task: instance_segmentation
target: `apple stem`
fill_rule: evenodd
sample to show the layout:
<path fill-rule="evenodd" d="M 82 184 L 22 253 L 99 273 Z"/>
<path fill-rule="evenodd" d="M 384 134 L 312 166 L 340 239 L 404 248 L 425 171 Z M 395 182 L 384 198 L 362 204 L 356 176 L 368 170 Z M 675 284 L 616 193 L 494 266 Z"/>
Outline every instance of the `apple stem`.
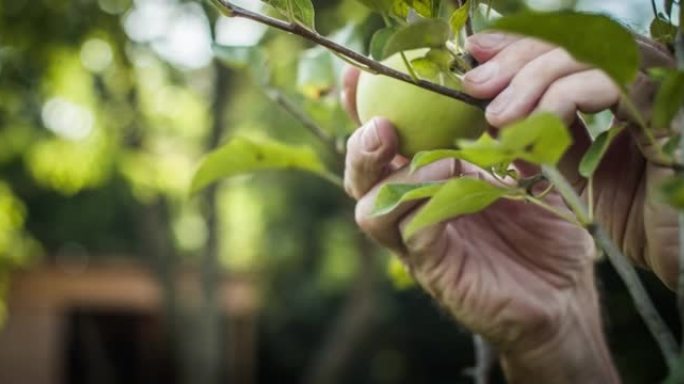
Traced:
<path fill-rule="evenodd" d="M 279 30 L 294 34 L 313 42 L 345 57 L 353 63 L 361 64 L 360 69 L 393 78 L 460 101 L 478 108 L 484 110 L 490 101 L 475 98 L 463 92 L 421 79 L 415 80 L 409 75 L 400 71 L 396 70 L 333 41 L 306 27 L 296 22 L 289 22 L 264 15 L 239 7 L 227 0 L 215 0 L 230 17 L 240 17 L 252 20 Z"/>

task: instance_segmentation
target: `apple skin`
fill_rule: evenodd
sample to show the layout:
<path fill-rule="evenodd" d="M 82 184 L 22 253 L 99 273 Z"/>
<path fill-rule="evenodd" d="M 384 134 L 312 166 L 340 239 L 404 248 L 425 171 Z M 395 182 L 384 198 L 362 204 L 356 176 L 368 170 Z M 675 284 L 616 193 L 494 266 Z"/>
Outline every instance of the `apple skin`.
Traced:
<path fill-rule="evenodd" d="M 399 139 L 399 153 L 410 158 L 419 151 L 453 148 L 457 139 L 477 139 L 487 127 L 486 118 L 481 110 L 456 100 L 389 77 L 362 72 L 357 85 L 357 111 L 363 124 L 377 116 L 386 118 L 395 126 Z M 383 61 L 384 65 L 406 73 L 406 67 L 400 55 L 396 54 Z M 404 52 L 409 60 L 422 56 L 424 50 Z M 446 85 L 452 88 L 461 89 L 460 83 L 451 80 Z"/>

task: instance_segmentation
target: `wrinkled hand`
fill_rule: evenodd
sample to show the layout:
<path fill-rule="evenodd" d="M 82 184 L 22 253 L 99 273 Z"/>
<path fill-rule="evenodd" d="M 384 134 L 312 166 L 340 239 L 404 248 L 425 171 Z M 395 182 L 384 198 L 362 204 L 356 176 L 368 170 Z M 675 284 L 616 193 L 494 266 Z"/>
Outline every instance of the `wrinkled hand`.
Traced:
<path fill-rule="evenodd" d="M 655 192 L 665 177 L 673 172 L 645 161 L 642 151 L 653 152 L 652 144 L 640 132 L 621 103 L 619 90 L 604 73 L 577 62 L 564 50 L 533 39 L 501 34 L 481 34 L 470 37 L 466 47 L 482 65 L 465 75 L 465 90 L 476 97 L 493 99 L 486 112 L 487 120 L 496 127 L 502 127 L 537 110 L 554 112 L 573 126 L 574 143 L 559 167 L 581 194 L 585 192 L 586 181 L 577 174 L 578 165 L 590 142 L 585 129 L 576 122 L 577 111 L 590 113 L 612 108 L 629 126 L 627 131 L 615 140 L 595 175 L 594 194 L 597 219 L 630 259 L 638 265 L 651 269 L 671 288 L 675 286 L 677 277 L 678 231 L 676 211 L 657 201 Z M 644 117 L 648 119 L 655 89 L 644 74 L 640 73 L 638 80 L 632 87 L 631 98 Z M 661 48 L 645 39 L 638 39 L 644 67 L 673 65 L 672 58 Z"/>
<path fill-rule="evenodd" d="M 353 134 L 348 143 L 345 173 L 345 186 L 349 194 L 359 200 L 356 209 L 357 222 L 365 232 L 401 257 L 419 284 L 466 327 L 483 335 L 501 349 L 509 381 L 538 382 L 613 382 L 616 377 L 601 335 L 598 306 L 593 281 L 594 242 L 585 231 L 536 206 L 517 201 L 499 201 L 481 213 L 451 220 L 424 230 L 407 239 L 402 236 L 402 229 L 415 213 L 420 203 L 407 203 L 386 215 L 374 218 L 370 214 L 379 188 L 386 183 L 427 182 L 462 176 L 488 179 L 486 174 L 468 163 L 448 160 L 435 163 L 410 174 L 403 159 L 397 154 L 398 142 L 394 130 L 387 120 L 376 118 Z M 351 115 L 355 117 L 355 89 L 358 72 L 350 69 L 345 76 L 344 101 Z M 558 195 L 552 193 L 547 198 L 548 204 L 563 212 L 568 211 Z"/>

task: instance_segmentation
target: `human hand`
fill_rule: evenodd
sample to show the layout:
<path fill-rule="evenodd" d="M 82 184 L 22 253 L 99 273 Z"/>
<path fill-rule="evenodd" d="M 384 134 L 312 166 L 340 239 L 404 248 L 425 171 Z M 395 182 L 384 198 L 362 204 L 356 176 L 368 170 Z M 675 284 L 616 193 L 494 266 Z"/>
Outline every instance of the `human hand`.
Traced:
<path fill-rule="evenodd" d="M 502 200 L 480 213 L 451 220 L 424 230 L 409 239 L 402 236 L 402 229 L 415 213 L 420 203 L 406 203 L 387 215 L 374 217 L 370 214 L 378 191 L 385 183 L 427 182 L 456 177 L 473 177 L 487 179 L 488 175 L 468 163 L 451 160 L 437 162 L 410 174 L 403 159 L 397 155 L 398 143 L 395 132 L 388 121 L 376 118 L 355 132 L 348 142 L 345 173 L 345 187 L 350 195 L 359 200 L 356 209 L 357 222 L 366 233 L 383 245 L 393 250 L 405 263 L 418 283 L 467 328 L 481 334 L 499 347 L 509 382 L 616 382 L 617 378 L 601 334 L 598 305 L 593 280 L 594 242 L 585 231 L 543 209 L 518 201 Z M 344 100 L 348 110 L 355 116 L 355 88 L 358 72 L 351 70 L 345 76 Z M 552 192 L 545 201 L 557 211 L 567 213 L 567 209 L 559 196 Z"/>
<path fill-rule="evenodd" d="M 653 153 L 653 143 L 643 136 L 621 101 L 620 91 L 604 73 L 578 62 L 562 49 L 534 39 L 495 33 L 484 33 L 471 36 L 465 46 L 481 65 L 464 76 L 464 89 L 473 96 L 493 100 L 485 112 L 489 123 L 497 127 L 505 126 L 535 111 L 548 111 L 556 114 L 572 127 L 574 143 L 558 167 L 580 192 L 586 194 L 587 181 L 579 176 L 577 170 L 582 156 L 591 143 L 585 128 L 577 121 L 577 112 L 594 113 L 611 107 L 629 128 L 615 140 L 594 176 L 594 197 L 597 219 L 630 259 L 637 264 L 651 269 L 671 288 L 677 284 L 678 224 L 676 212 L 668 206 L 657 201 L 653 191 L 673 172 L 645 160 L 642 153 Z M 641 73 L 631 89 L 631 99 L 647 121 L 655 90 L 645 74 Z M 644 39 L 638 39 L 644 66 L 672 66 L 672 58 L 655 44 Z"/>

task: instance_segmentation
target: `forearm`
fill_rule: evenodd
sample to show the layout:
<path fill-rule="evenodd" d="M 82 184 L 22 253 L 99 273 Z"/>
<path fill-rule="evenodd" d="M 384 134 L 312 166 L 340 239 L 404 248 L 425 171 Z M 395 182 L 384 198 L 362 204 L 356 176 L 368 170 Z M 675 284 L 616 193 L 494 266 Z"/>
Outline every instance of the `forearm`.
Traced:
<path fill-rule="evenodd" d="M 604 384 L 619 383 L 620 379 L 614 366 L 602 330 L 597 293 L 592 282 L 589 282 L 569 304 L 556 333 L 546 341 L 531 349 L 522 350 L 516 347 L 502 353 L 501 360 L 504 371 L 509 383 L 524 383 L 528 384 L 541 383 L 565 384 L 576 383 L 600 383 Z"/>

